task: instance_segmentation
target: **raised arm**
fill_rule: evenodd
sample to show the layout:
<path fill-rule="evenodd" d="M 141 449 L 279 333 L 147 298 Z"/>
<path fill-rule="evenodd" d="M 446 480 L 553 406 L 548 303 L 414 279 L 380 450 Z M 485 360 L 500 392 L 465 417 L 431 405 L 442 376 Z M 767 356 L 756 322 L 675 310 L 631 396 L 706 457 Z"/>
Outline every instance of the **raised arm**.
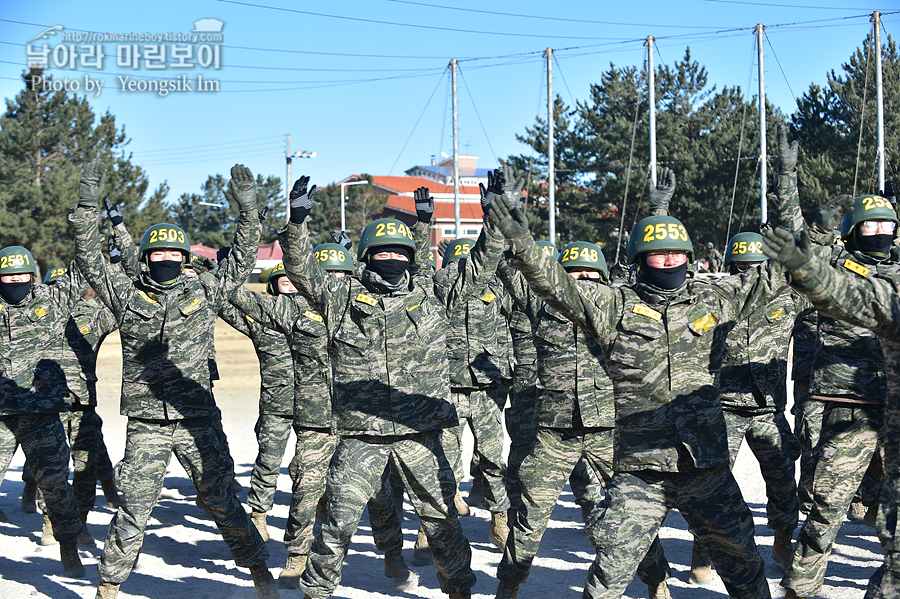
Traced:
<path fill-rule="evenodd" d="M 138 250 L 131 235 L 124 224 L 124 216 L 117 204 L 112 204 L 107 197 L 104 201 L 108 217 L 112 226 L 110 234 L 110 245 L 108 249 L 112 262 L 113 254 L 113 245 L 120 255 L 120 263 L 126 274 L 133 279 L 138 277 L 140 271 Z"/>

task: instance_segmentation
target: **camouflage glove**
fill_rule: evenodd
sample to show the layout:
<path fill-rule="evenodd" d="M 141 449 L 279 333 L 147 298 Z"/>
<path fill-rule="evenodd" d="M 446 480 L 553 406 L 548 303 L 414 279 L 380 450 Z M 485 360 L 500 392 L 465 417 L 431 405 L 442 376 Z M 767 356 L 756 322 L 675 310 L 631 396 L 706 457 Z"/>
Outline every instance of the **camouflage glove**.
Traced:
<path fill-rule="evenodd" d="M 651 214 L 668 213 L 669 204 L 674 192 L 676 181 L 675 173 L 672 169 L 663 167 L 658 174 L 658 184 L 654 187 L 652 182 L 652 178 L 648 178 L 648 191 L 649 209 Z"/>
<path fill-rule="evenodd" d="M 426 224 L 430 222 L 434 212 L 434 200 L 428 187 L 419 187 L 414 192 L 415 207 L 418 221 Z"/>
<path fill-rule="evenodd" d="M 508 165 L 503 165 L 501 169 L 504 181 L 503 191 L 503 195 L 512 206 L 517 207 L 521 207 L 522 195 L 522 191 L 524 187 L 524 178 L 520 178 L 516 179 L 514 171 L 512 167 Z"/>
<path fill-rule="evenodd" d="M 123 214 L 117 204 L 114 204 L 110 202 L 109 198 L 105 198 L 104 202 L 107 213 L 107 215 L 113 226 L 116 226 L 123 223 L 124 219 Z"/>
<path fill-rule="evenodd" d="M 439 242 L 438 247 L 438 253 L 442 258 L 447 248 L 451 242 L 451 240 L 445 239 L 444 239 Z"/>
<path fill-rule="evenodd" d="M 236 164 L 231 170 L 231 179 L 229 182 L 229 189 L 238 204 L 239 211 L 244 212 L 255 210 L 257 205 L 257 189 L 254 177 L 249 169 L 241 164 Z"/>
<path fill-rule="evenodd" d="M 896 209 L 897 197 L 897 188 L 892 180 L 885 180 L 885 189 L 879 192 L 879 194 L 890 202 L 892 206 Z"/>
<path fill-rule="evenodd" d="M 78 206 L 95 208 L 99 208 L 99 200 L 104 184 L 106 167 L 100 158 L 96 158 L 83 167 L 79 188 L 79 197 Z"/>
<path fill-rule="evenodd" d="M 110 264 L 116 264 L 122 261 L 122 255 L 120 250 L 115 245 L 113 237 L 109 236 L 107 240 L 107 244 Z"/>
<path fill-rule="evenodd" d="M 830 232 L 839 225 L 842 216 L 852 210 L 854 205 L 854 200 L 849 194 L 843 194 L 832 199 L 820 208 L 815 218 L 814 223 L 824 231 Z"/>
<path fill-rule="evenodd" d="M 809 237 L 806 230 L 802 230 L 796 238 L 785 229 L 776 227 L 766 232 L 763 238 L 763 253 L 774 261 L 782 265 L 787 271 L 792 272 L 803 268 L 812 258 Z"/>
<path fill-rule="evenodd" d="M 290 222 L 296 225 L 302 224 L 311 211 L 313 205 L 317 187 L 314 185 L 309 190 L 307 188 L 310 177 L 303 175 L 295 183 L 289 195 L 290 203 Z"/>
<path fill-rule="evenodd" d="M 799 146 L 798 142 L 795 140 L 789 144 L 787 138 L 787 131 L 785 126 L 779 123 L 777 127 L 777 133 L 779 142 L 778 161 L 778 173 L 793 173 L 796 169 Z"/>
<path fill-rule="evenodd" d="M 264 222 L 266 220 L 266 216 L 269 208 L 268 206 L 265 206 L 258 210 L 258 219 L 260 223 Z"/>
<path fill-rule="evenodd" d="M 352 241 L 347 234 L 346 231 L 331 231 L 330 235 L 334 242 L 335 243 L 342 246 L 350 252 L 352 248 Z"/>
<path fill-rule="evenodd" d="M 506 184 L 504 173 L 501 169 L 497 169 L 488 172 L 488 185 L 486 189 L 483 183 L 479 183 L 481 205 L 485 214 L 487 214 L 492 202 L 497 198 L 503 195 Z"/>
<path fill-rule="evenodd" d="M 488 215 L 490 222 L 500 230 L 507 239 L 514 240 L 524 240 L 530 236 L 527 219 L 524 213 L 520 208 L 511 206 L 504 196 L 500 195 L 489 204 Z"/>

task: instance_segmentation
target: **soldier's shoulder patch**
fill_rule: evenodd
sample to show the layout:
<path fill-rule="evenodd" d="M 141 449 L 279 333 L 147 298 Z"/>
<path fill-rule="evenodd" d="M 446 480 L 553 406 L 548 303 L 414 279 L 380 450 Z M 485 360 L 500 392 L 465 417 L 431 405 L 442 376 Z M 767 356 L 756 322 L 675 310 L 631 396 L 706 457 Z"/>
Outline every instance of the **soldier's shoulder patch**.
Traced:
<path fill-rule="evenodd" d="M 843 264 L 844 268 L 851 271 L 863 277 L 867 277 L 870 272 L 870 269 L 849 259 L 846 259 Z"/>
<path fill-rule="evenodd" d="M 483 301 L 487 303 L 494 301 L 496 298 L 495 294 L 491 292 L 487 292 L 481 299 Z"/>
<path fill-rule="evenodd" d="M 303 314 L 303 316 L 309 319 L 319 323 L 323 322 L 323 317 L 316 313 L 307 309 Z"/>
<path fill-rule="evenodd" d="M 715 325 L 717 321 L 717 318 L 715 314 L 706 314 L 691 323 L 692 328 L 699 333 L 705 333 Z"/>
<path fill-rule="evenodd" d="M 158 303 L 157 298 L 149 294 L 142 290 L 138 290 L 138 295 L 149 303 L 154 304 Z"/>
<path fill-rule="evenodd" d="M 86 326 L 81 326 L 79 329 L 82 334 L 86 335 L 90 333 L 90 329 Z"/>
<path fill-rule="evenodd" d="M 636 304 L 633 309 L 633 312 L 640 315 L 648 317 L 659 322 L 662 318 L 662 314 L 659 312 L 647 306 L 640 304 Z"/>
<path fill-rule="evenodd" d="M 356 297 L 356 301 L 372 306 L 377 306 L 378 300 L 370 296 L 363 293 L 359 293 Z"/>
<path fill-rule="evenodd" d="M 47 310 L 44 308 L 35 308 L 34 313 L 37 317 L 41 318 L 47 314 Z"/>
<path fill-rule="evenodd" d="M 185 309 L 185 314 L 190 313 L 197 309 L 201 305 L 201 300 L 195 297 Z"/>

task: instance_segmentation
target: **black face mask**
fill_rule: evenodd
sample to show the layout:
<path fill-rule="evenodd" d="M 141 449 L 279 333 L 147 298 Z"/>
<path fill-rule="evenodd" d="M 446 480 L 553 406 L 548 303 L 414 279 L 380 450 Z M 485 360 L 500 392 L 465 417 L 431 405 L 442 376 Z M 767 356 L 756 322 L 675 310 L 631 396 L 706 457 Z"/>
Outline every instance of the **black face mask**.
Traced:
<path fill-rule="evenodd" d="M 366 268 L 377 274 L 389 284 L 394 285 L 400 282 L 409 265 L 408 261 L 395 259 L 381 260 L 370 259 Z"/>
<path fill-rule="evenodd" d="M 860 252 L 870 255 L 876 258 L 886 258 L 890 253 L 891 247 L 893 240 L 893 235 L 881 234 L 866 236 L 861 235 L 858 229 L 855 232 L 855 245 Z"/>
<path fill-rule="evenodd" d="M 644 281 L 656 287 L 669 290 L 678 288 L 683 285 L 686 279 L 687 267 L 687 262 L 679 266 L 670 268 L 656 268 L 648 266 L 645 261 L 641 270 L 641 274 Z"/>
<path fill-rule="evenodd" d="M 162 261 L 149 261 L 148 265 L 151 278 L 158 283 L 163 284 L 169 283 L 175 280 L 182 273 L 182 261 L 164 260 Z"/>
<path fill-rule="evenodd" d="M 25 282 L 16 282 L 4 283 L 0 282 L 0 295 L 11 304 L 17 304 L 24 300 L 29 294 L 31 290 L 31 281 L 27 281 Z"/>

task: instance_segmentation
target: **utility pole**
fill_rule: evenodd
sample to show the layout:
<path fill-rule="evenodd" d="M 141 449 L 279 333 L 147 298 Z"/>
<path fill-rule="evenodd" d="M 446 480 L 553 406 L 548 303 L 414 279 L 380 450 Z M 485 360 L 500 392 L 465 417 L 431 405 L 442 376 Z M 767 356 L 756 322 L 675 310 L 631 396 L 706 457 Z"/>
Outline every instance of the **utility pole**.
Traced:
<path fill-rule="evenodd" d="M 646 43 L 648 50 L 648 74 L 649 108 L 649 125 L 650 135 L 649 139 L 650 147 L 650 174 L 652 185 L 655 187 L 657 183 L 657 159 L 656 136 L 656 117 L 655 94 L 655 72 L 653 60 L 654 58 L 654 37 L 649 35 L 646 39 Z"/>
<path fill-rule="evenodd" d="M 549 224 L 549 239 L 552 243 L 556 244 L 555 211 L 556 211 L 555 200 L 554 143 L 554 120 L 553 109 L 554 101 L 552 87 L 552 48 L 547 48 L 544 55 L 547 61 L 548 111 L 548 190 Z"/>
<path fill-rule="evenodd" d="M 885 187 L 884 130 L 882 64 L 882 57 L 880 29 L 880 12 L 876 11 L 872 13 L 871 21 L 874 25 L 875 64 L 876 66 L 876 98 L 877 120 L 877 153 L 878 175 L 878 190 L 884 190 Z"/>
<path fill-rule="evenodd" d="M 764 71 L 764 54 L 763 41 L 764 27 L 761 23 L 756 25 L 755 32 L 757 36 L 758 54 L 759 105 L 760 121 L 760 191 L 761 223 L 767 222 L 767 200 L 766 196 L 767 188 L 767 152 L 766 129 L 766 105 Z"/>
<path fill-rule="evenodd" d="M 455 238 L 459 239 L 461 235 L 460 198 L 459 200 L 459 164 L 458 151 L 459 147 L 458 138 L 458 120 L 457 97 L 457 61 L 455 58 L 450 60 L 452 91 L 452 113 L 453 145 L 453 168 L 454 202 Z"/>
<path fill-rule="evenodd" d="M 287 214 L 290 215 L 290 201 L 289 197 L 292 186 L 291 173 L 292 162 L 291 153 L 291 134 L 285 134 L 286 140 L 286 181 L 285 183 L 287 203 Z"/>

